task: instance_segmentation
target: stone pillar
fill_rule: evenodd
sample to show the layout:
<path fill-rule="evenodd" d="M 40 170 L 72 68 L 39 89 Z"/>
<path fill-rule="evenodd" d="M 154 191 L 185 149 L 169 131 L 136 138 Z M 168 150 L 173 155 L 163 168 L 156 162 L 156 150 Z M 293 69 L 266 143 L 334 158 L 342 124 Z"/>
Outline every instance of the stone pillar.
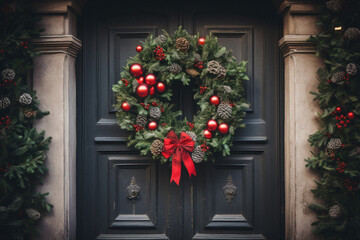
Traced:
<path fill-rule="evenodd" d="M 45 29 L 40 38 L 33 40 L 42 55 L 34 58 L 33 86 L 36 91 L 41 103 L 41 108 L 50 111 L 50 115 L 45 118 L 37 124 L 38 129 L 42 129 L 46 131 L 46 135 L 52 136 L 52 140 L 46 163 L 49 169 L 49 173 L 39 191 L 44 192 L 49 192 L 48 201 L 55 206 L 50 214 L 43 219 L 40 225 L 41 239 L 52 240 L 60 240 L 75 239 L 76 227 L 76 85 L 75 62 L 77 54 L 81 47 L 81 41 L 76 38 L 77 34 L 77 17 L 79 5 L 72 1 L 57 1 L 41 1 L 33 3 L 42 20 L 39 27 Z"/>
<path fill-rule="evenodd" d="M 316 91 L 318 83 L 316 73 L 319 68 L 323 66 L 323 61 L 319 58 L 315 56 L 315 46 L 311 43 L 307 41 L 310 35 L 316 35 L 319 30 L 315 25 L 316 17 L 316 6 L 309 2 L 290 0 L 285 0 L 281 5 L 281 12 L 283 16 L 284 37 L 279 41 L 279 45 L 284 55 L 285 103 L 285 181 L 285 239 L 290 240 L 309 240 L 316 239 L 312 231 L 311 223 L 316 220 L 316 215 L 309 210 L 308 205 L 314 201 L 313 196 L 310 190 L 315 187 L 314 181 L 316 177 L 310 170 L 305 167 L 304 159 L 311 156 L 311 149 L 307 140 L 310 134 L 314 133 L 319 127 L 315 118 L 315 113 L 320 110 L 317 105 L 313 100 L 313 96 L 308 93 L 311 91 Z"/>

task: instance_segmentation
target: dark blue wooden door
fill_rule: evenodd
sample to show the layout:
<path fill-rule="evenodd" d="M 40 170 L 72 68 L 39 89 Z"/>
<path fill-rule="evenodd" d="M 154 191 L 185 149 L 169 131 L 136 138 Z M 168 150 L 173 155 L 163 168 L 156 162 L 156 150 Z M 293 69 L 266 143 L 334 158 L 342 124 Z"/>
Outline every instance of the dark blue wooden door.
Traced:
<path fill-rule="evenodd" d="M 81 23 L 82 28 L 83 53 L 79 63 L 80 73 L 78 79 L 78 186 L 78 239 L 88 240 L 125 239 L 162 239 L 179 240 L 202 239 L 262 239 L 277 240 L 283 238 L 281 155 L 281 89 L 278 42 L 280 25 L 274 9 L 264 0 L 261 9 L 247 1 L 225 1 L 212 2 L 206 1 L 127 1 L 104 1 L 103 5 L 96 1 L 88 1 Z M 225 158 L 218 156 L 215 163 L 204 163 L 196 165 L 197 176 L 190 179 L 186 174 L 182 175 L 180 186 L 169 183 L 171 170 L 168 165 L 162 165 L 149 158 L 140 156 L 138 152 L 126 146 L 127 133 L 117 126 L 113 106 L 114 98 L 111 88 L 113 84 L 119 80 L 119 74 L 128 57 L 136 54 L 135 47 L 150 34 L 158 35 L 164 29 L 171 33 L 177 29 L 180 24 L 192 34 L 199 32 L 203 36 L 211 33 L 216 35 L 222 45 L 232 49 L 238 60 L 248 60 L 248 74 L 251 80 L 247 84 L 247 98 L 252 106 L 247 110 L 246 127 L 237 132 L 231 156 Z M 191 119 L 194 106 L 190 90 L 179 86 L 174 100 L 183 111 L 184 115 Z M 135 199 L 131 193 L 132 189 L 134 194 L 139 193 Z"/>

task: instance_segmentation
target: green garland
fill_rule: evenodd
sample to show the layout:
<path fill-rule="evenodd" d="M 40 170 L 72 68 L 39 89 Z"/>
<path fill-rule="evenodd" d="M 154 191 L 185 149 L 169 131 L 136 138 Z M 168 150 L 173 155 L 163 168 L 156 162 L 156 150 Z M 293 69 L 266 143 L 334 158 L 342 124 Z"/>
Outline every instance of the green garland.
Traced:
<path fill-rule="evenodd" d="M 39 104 L 34 91 L 29 90 L 26 84 L 26 75 L 32 67 L 32 58 L 36 54 L 29 40 L 40 35 L 34 24 L 38 21 L 29 6 L 21 1 L 13 1 L 0 3 L 0 73 L 0 148 L 0 239 L 31 239 L 38 234 L 36 230 L 36 223 L 43 214 L 51 210 L 51 205 L 47 203 L 45 197 L 47 193 L 37 193 L 36 188 L 47 171 L 44 162 L 50 139 L 44 137 L 44 132 L 38 132 L 33 126 L 35 120 L 40 118 L 47 114 L 39 109 Z"/>
<path fill-rule="evenodd" d="M 129 59 L 121 75 L 122 80 L 112 87 L 116 97 L 116 105 L 118 123 L 122 129 L 130 130 L 128 145 L 135 145 L 142 155 L 147 155 L 151 152 L 154 159 L 160 159 L 163 164 L 167 159 L 161 155 L 163 141 L 171 129 L 176 133 L 187 132 L 195 142 L 195 149 L 192 157 L 195 162 L 205 161 L 209 159 L 214 160 L 213 153 L 220 152 L 225 156 L 230 154 L 230 149 L 236 128 L 244 126 L 245 109 L 249 107 L 244 97 L 243 80 L 248 80 L 246 74 L 246 61 L 237 62 L 232 53 L 219 45 L 216 38 L 208 35 L 205 40 L 198 35 L 192 36 L 180 27 L 172 36 L 165 32 L 156 38 L 152 35 L 137 48 L 140 52 L 136 56 Z M 174 81 L 179 81 L 184 85 L 189 85 L 192 81 L 198 88 L 194 89 L 194 97 L 198 105 L 198 110 L 193 123 L 178 119 L 182 112 L 173 110 L 175 106 L 171 104 L 172 92 L 171 86 Z M 146 97 L 138 97 L 138 88 L 145 81 L 140 77 L 130 73 L 134 63 L 141 64 L 143 71 L 143 76 L 152 73 L 156 76 L 157 83 L 164 84 L 162 89 L 151 88 L 152 83 L 146 87 L 150 88 L 150 94 L 145 93 Z M 207 122 L 213 118 L 219 126 L 223 123 L 229 128 L 226 133 L 216 130 L 204 133 L 207 128 Z M 209 101 L 212 96 L 216 96 L 215 100 L 219 99 L 219 103 L 211 104 Z M 155 129 L 148 125 L 151 122 L 155 122 Z"/>
<path fill-rule="evenodd" d="M 311 39 L 317 46 L 318 54 L 325 59 L 325 68 L 318 70 L 318 76 L 320 81 L 317 93 L 313 93 L 323 112 L 318 116 L 322 127 L 319 131 L 310 136 L 309 141 L 316 150 L 311 158 L 307 159 L 307 167 L 319 173 L 320 179 L 316 181 L 317 187 L 312 191 L 320 203 L 311 204 L 310 208 L 318 214 L 318 221 L 313 223 L 315 232 L 323 239 L 329 240 L 334 239 L 342 239 L 347 240 L 360 239 L 360 122 L 360 71 L 359 67 L 360 59 L 360 1 L 354 0 L 332 0 L 325 3 L 319 18 L 319 25 L 324 31 Z"/>

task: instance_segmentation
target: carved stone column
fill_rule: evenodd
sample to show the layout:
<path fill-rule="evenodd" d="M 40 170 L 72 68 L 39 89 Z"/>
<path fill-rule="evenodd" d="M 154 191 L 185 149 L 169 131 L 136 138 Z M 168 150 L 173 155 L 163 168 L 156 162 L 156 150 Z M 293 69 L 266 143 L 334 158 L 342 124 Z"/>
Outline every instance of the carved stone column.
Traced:
<path fill-rule="evenodd" d="M 57 1 L 44 1 L 34 2 L 35 7 L 42 20 L 39 27 L 45 29 L 40 38 L 33 40 L 36 45 L 42 54 L 34 59 L 33 85 L 38 94 L 43 110 L 50 110 L 50 114 L 37 124 L 37 128 L 45 130 L 48 136 L 52 136 L 52 140 L 46 164 L 49 169 L 49 173 L 39 190 L 42 192 L 51 192 L 47 199 L 54 205 L 52 212 L 42 220 L 40 228 L 42 239 L 51 240 L 60 240 L 75 239 L 76 225 L 76 85 L 75 62 L 77 54 L 81 47 L 81 42 L 77 37 L 77 15 L 81 6 L 76 1 Z"/>
<path fill-rule="evenodd" d="M 311 224 L 315 219 L 315 215 L 308 209 L 308 204 L 313 202 L 313 196 L 310 190 L 315 186 L 314 181 L 316 177 L 309 169 L 305 168 L 305 164 L 304 159 L 311 155 L 310 151 L 311 149 L 307 140 L 310 134 L 314 133 L 318 127 L 315 117 L 315 113 L 319 110 L 317 106 L 309 92 L 315 91 L 318 84 L 316 72 L 323 64 L 322 60 L 315 56 L 315 46 L 306 40 L 311 36 L 319 32 L 315 24 L 316 18 L 316 7 L 309 1 L 291 1 L 285 0 L 281 5 L 280 11 L 283 15 L 284 37 L 279 41 L 279 45 L 284 54 L 285 92 L 285 205 L 285 221 L 286 235 L 285 239 L 290 240 L 316 239 L 311 230 Z"/>

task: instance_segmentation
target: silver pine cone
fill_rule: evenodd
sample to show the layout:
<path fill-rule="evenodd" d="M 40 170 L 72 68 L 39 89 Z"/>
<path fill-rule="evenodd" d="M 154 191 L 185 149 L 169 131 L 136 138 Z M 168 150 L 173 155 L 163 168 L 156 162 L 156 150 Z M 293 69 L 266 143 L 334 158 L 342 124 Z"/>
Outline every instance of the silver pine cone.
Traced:
<path fill-rule="evenodd" d="M 174 74 L 176 74 L 182 71 L 182 67 L 178 64 L 176 63 L 172 63 L 169 68 L 169 71 Z"/>
<path fill-rule="evenodd" d="M 219 70 L 219 71 L 218 77 L 220 78 L 224 78 L 226 75 L 226 69 L 225 68 L 221 66 Z"/>
<path fill-rule="evenodd" d="M 346 73 L 352 76 L 356 75 L 357 71 L 357 67 L 355 63 L 349 63 L 348 65 L 347 63 L 346 69 Z"/>
<path fill-rule="evenodd" d="M 155 42 L 158 44 L 164 44 L 167 38 L 165 35 L 162 34 L 160 35 L 157 37 L 156 36 Z"/>
<path fill-rule="evenodd" d="M 147 116 L 145 115 L 141 115 L 141 114 L 137 116 L 136 119 L 136 125 L 140 127 L 145 127 L 147 122 Z"/>
<path fill-rule="evenodd" d="M 28 105 L 31 104 L 32 100 L 32 99 L 31 95 L 27 93 L 23 93 L 19 98 L 19 102 L 24 105 Z"/>
<path fill-rule="evenodd" d="M 334 73 L 331 78 L 331 81 L 334 83 L 340 82 L 344 80 L 345 76 L 345 72 L 341 71 L 337 71 L 339 72 Z"/>
<path fill-rule="evenodd" d="M 218 114 L 220 118 L 225 119 L 225 120 L 231 117 L 232 115 L 232 107 L 229 103 L 225 102 L 221 102 L 218 107 L 217 111 L 217 115 Z"/>
<path fill-rule="evenodd" d="M 10 99 L 8 97 L 4 97 L 0 99 L 0 109 L 6 109 L 11 103 Z"/>
<path fill-rule="evenodd" d="M 160 119 L 161 115 L 161 111 L 159 107 L 154 107 L 150 109 L 150 117 L 156 119 Z"/>
<path fill-rule="evenodd" d="M 327 148 L 333 150 L 339 149 L 341 147 L 342 143 L 342 141 L 340 139 L 336 138 L 331 138 L 327 145 Z"/>
<path fill-rule="evenodd" d="M 338 12 L 342 9 L 343 3 L 343 1 L 341 0 L 331 0 L 327 2 L 326 1 L 326 5 L 329 10 L 333 12 Z"/>
<path fill-rule="evenodd" d="M 1 73 L 2 79 L 5 80 L 13 80 L 15 78 L 15 74 L 16 75 L 14 70 L 7 68 L 8 69 L 4 69 Z"/>
<path fill-rule="evenodd" d="M 360 39 L 360 30 L 357 28 L 352 27 L 350 28 L 349 28 L 345 31 L 343 37 L 344 35 L 344 38 L 349 40 L 351 41 L 355 41 Z"/>
<path fill-rule="evenodd" d="M 207 67 L 208 71 L 212 74 L 216 75 L 221 78 L 226 76 L 226 70 L 220 63 L 215 60 L 211 60 L 213 61 L 208 62 Z"/>
<path fill-rule="evenodd" d="M 225 95 L 226 94 L 228 94 L 232 92 L 232 88 L 229 86 L 224 85 L 223 87 Z"/>
<path fill-rule="evenodd" d="M 201 146 L 197 146 L 192 153 L 191 157 L 192 159 L 195 163 L 199 163 L 203 161 L 204 160 L 204 156 L 205 154 L 203 150 L 202 151 Z"/>
<path fill-rule="evenodd" d="M 26 209 L 25 212 L 30 219 L 34 221 L 36 221 L 40 219 L 41 217 L 41 215 L 37 210 L 33 209 Z"/>
<path fill-rule="evenodd" d="M 191 131 L 186 131 L 186 134 L 190 136 L 192 140 L 196 142 L 197 141 L 197 137 L 195 133 Z"/>
<path fill-rule="evenodd" d="M 163 149 L 163 145 L 164 145 L 162 141 L 158 139 L 157 139 L 153 141 L 150 147 L 150 150 L 153 155 L 156 156 L 160 155 Z"/>
<path fill-rule="evenodd" d="M 213 60 L 207 63 L 207 68 L 209 72 L 215 75 L 217 75 L 220 67 L 221 67 L 220 63 L 215 60 Z"/>
<path fill-rule="evenodd" d="M 342 213 L 341 208 L 339 205 L 335 205 L 331 207 L 330 206 L 329 212 L 329 216 L 333 219 L 338 219 L 340 217 Z"/>

